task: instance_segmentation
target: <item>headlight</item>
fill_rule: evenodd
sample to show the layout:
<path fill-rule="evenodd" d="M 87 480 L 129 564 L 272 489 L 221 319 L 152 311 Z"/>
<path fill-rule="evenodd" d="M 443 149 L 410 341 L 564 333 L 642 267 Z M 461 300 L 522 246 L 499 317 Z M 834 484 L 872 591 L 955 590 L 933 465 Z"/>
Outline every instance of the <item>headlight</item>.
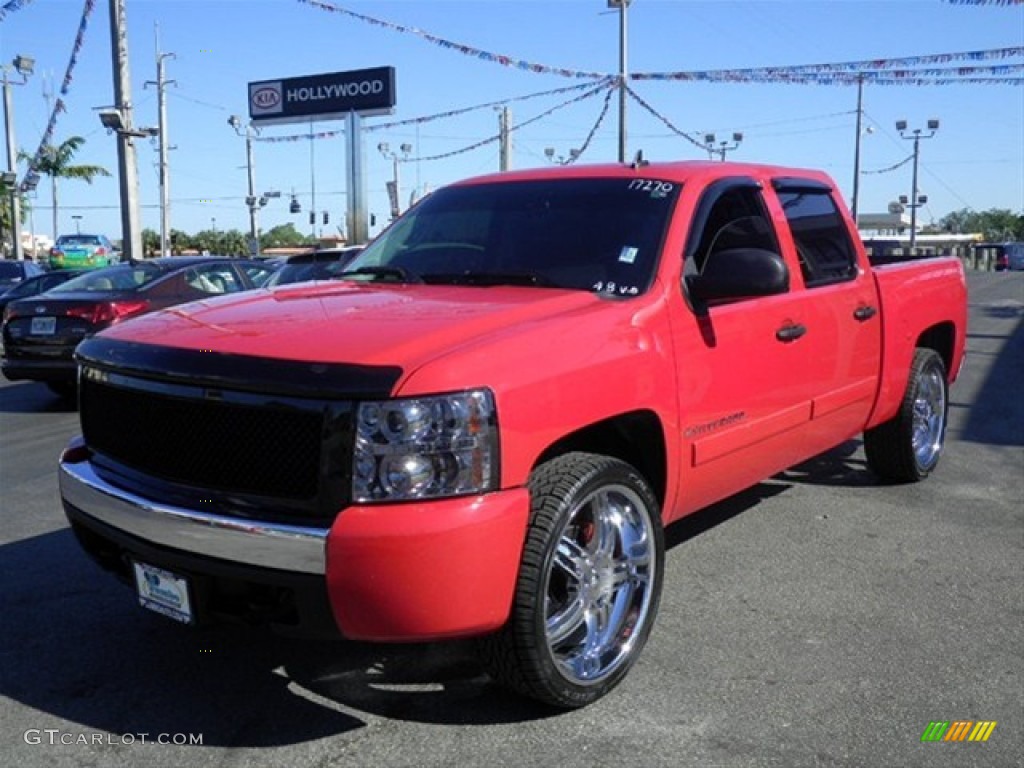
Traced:
<path fill-rule="evenodd" d="M 498 484 L 498 449 L 496 414 L 492 394 L 485 389 L 452 394 L 360 403 L 357 412 L 356 443 L 353 464 L 353 500 L 362 502 L 422 499 L 479 493 L 493 490 Z"/>

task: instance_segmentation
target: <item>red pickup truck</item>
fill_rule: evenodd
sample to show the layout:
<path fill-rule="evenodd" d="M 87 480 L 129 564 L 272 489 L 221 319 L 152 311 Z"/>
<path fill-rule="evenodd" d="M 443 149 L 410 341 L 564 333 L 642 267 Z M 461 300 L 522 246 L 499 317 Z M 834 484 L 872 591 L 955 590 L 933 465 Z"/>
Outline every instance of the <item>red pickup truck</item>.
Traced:
<path fill-rule="evenodd" d="M 872 269 L 833 182 L 820 172 L 755 165 L 700 162 L 637 164 L 518 171 L 468 180 L 436 191 L 394 223 L 336 278 L 191 303 L 115 325 L 78 346 L 82 435 L 60 457 L 60 485 L 66 515 L 84 550 L 134 586 L 141 604 L 187 624 L 240 617 L 295 631 L 325 630 L 349 639 L 394 642 L 479 636 L 482 662 L 495 679 L 526 695 L 562 707 L 582 707 L 614 688 L 637 658 L 653 626 L 663 584 L 664 526 L 862 433 L 868 464 L 883 480 L 916 481 L 933 471 L 943 447 L 950 385 L 964 360 L 966 297 L 963 269 L 956 259 L 930 259 Z"/>

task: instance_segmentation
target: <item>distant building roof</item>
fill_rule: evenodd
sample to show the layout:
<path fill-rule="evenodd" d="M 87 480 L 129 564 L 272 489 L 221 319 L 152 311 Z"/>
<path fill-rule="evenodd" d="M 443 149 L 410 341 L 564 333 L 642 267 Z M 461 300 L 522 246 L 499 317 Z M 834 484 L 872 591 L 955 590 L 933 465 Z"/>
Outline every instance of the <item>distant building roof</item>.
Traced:
<path fill-rule="evenodd" d="M 859 214 L 857 218 L 858 229 L 862 232 L 877 232 L 881 231 L 892 232 L 900 232 L 910 228 L 910 215 L 905 213 L 869 213 Z"/>

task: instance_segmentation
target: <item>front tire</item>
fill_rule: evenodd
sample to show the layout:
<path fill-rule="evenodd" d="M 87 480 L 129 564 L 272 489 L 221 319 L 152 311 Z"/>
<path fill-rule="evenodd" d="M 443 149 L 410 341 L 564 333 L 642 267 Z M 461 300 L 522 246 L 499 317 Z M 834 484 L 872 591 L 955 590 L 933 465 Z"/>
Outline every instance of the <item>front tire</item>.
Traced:
<path fill-rule="evenodd" d="M 569 453 L 545 463 L 531 473 L 531 515 L 510 620 L 500 632 L 481 641 L 481 660 L 494 679 L 521 694 L 563 708 L 581 708 L 606 694 L 624 678 L 645 645 L 657 612 L 662 584 L 664 545 L 658 502 L 647 483 L 633 467 L 614 458 L 584 453 Z"/>
<path fill-rule="evenodd" d="M 941 357 L 934 350 L 920 348 L 915 351 L 908 386 L 898 413 L 890 420 L 865 432 L 864 439 L 865 451 L 869 467 L 881 478 L 901 482 L 914 482 L 924 479 L 937 465 L 943 448 L 948 416 L 948 386 L 945 366 Z"/>

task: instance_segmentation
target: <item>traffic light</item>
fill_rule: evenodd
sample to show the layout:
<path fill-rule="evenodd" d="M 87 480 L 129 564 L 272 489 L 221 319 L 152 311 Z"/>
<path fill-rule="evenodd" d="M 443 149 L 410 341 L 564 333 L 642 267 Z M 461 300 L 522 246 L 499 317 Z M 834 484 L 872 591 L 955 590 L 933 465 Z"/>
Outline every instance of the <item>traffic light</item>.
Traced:
<path fill-rule="evenodd" d="M 323 213 L 323 225 L 327 225 L 329 222 L 329 214 L 326 210 Z"/>

